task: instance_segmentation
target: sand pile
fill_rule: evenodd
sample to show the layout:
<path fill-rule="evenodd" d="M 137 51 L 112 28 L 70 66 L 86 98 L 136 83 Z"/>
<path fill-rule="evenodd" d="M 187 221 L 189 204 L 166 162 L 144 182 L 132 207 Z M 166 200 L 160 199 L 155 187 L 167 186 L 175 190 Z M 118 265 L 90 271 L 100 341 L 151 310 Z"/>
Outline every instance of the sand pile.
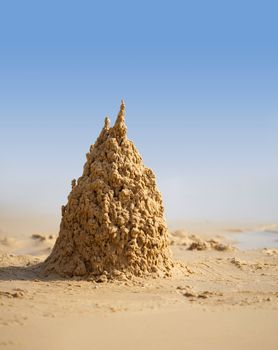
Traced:
<path fill-rule="evenodd" d="M 188 250 L 194 250 L 201 251 L 208 250 L 227 251 L 235 249 L 229 244 L 224 243 L 219 240 L 220 239 L 213 238 L 205 239 L 198 236 L 194 234 L 189 234 L 182 230 L 177 230 L 170 233 L 170 244 L 173 245 L 178 245 L 183 246 Z"/>
<path fill-rule="evenodd" d="M 95 144 L 91 146 L 84 166 L 83 175 L 77 180 L 72 180 L 72 190 L 68 197 L 68 203 L 62 207 L 62 217 L 59 235 L 52 252 L 43 265 L 44 271 L 48 273 L 55 272 L 63 276 L 106 276 L 112 278 L 122 274 L 140 276 L 152 273 L 168 273 L 172 266 L 168 245 L 168 230 L 163 215 L 164 211 L 161 196 L 156 187 L 155 176 L 153 172 L 144 166 L 141 158 L 133 143 L 127 137 L 127 130 L 124 119 L 125 109 L 123 101 L 114 127 L 110 127 L 110 121 L 106 117 L 104 127 Z"/>

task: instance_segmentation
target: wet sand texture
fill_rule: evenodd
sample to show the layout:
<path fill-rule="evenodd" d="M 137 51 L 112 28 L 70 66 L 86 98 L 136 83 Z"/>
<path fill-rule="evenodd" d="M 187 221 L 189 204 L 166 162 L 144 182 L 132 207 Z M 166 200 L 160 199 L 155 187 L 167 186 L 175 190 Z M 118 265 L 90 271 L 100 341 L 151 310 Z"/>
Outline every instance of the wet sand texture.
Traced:
<path fill-rule="evenodd" d="M 43 265 L 43 269 L 46 274 L 54 272 L 62 276 L 98 276 L 104 279 L 115 278 L 120 275 L 131 276 L 141 276 L 149 274 L 168 274 L 172 266 L 169 250 L 168 235 L 161 195 L 157 189 L 154 172 L 143 165 L 142 159 L 135 146 L 127 137 L 127 130 L 125 122 L 125 106 L 122 101 L 119 113 L 114 126 L 110 128 L 110 121 L 106 117 L 104 126 L 95 144 L 91 146 L 84 166 L 83 175 L 77 180 L 72 180 L 72 190 L 68 197 L 68 203 L 62 207 L 62 217 L 59 235 L 52 252 Z"/>

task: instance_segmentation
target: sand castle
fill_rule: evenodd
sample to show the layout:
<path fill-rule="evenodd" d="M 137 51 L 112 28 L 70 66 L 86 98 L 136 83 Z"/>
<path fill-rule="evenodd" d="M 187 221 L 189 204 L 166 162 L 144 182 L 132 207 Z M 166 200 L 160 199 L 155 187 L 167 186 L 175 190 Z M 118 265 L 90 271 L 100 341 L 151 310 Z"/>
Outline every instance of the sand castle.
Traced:
<path fill-rule="evenodd" d="M 168 274 L 173 264 L 169 253 L 168 232 L 164 217 L 164 210 L 161 196 L 156 186 L 155 176 L 153 172 L 144 166 L 141 158 L 133 143 L 127 137 L 127 130 L 125 122 L 125 106 L 123 100 L 114 126 L 110 128 L 110 122 L 108 118 L 105 119 L 105 124 L 95 144 L 91 146 L 84 166 L 83 175 L 77 180 L 72 180 L 72 190 L 68 197 L 68 203 L 62 207 L 62 216 L 59 235 L 52 252 L 43 265 L 44 272 L 49 273 L 53 272 L 63 276 L 106 276 L 112 278 L 124 274 L 128 276 L 142 276 L 150 274 Z"/>

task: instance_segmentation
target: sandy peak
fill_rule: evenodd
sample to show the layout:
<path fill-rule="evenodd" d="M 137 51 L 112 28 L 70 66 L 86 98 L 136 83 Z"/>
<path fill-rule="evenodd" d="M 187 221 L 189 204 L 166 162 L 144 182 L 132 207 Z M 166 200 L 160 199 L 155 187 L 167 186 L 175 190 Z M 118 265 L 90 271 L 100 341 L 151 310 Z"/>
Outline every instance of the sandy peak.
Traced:
<path fill-rule="evenodd" d="M 120 109 L 116 120 L 111 134 L 112 134 L 112 136 L 117 138 L 117 139 L 125 137 L 126 135 L 127 128 L 125 122 L 125 104 L 123 98 L 121 101 Z"/>
<path fill-rule="evenodd" d="M 110 128 L 110 120 L 108 116 L 106 116 L 105 119 L 104 124 L 104 128 L 107 130 L 111 129 Z"/>
<path fill-rule="evenodd" d="M 104 275 L 112 279 L 121 274 L 128 276 L 142 276 L 150 274 L 169 274 L 172 264 L 169 248 L 168 231 L 164 216 L 164 210 L 161 195 L 156 186 L 155 174 L 150 169 L 145 167 L 141 157 L 134 144 L 126 136 L 126 127 L 124 118 L 125 106 L 123 100 L 114 126 L 110 129 L 109 118 L 105 119 L 104 126 L 95 144 L 91 146 L 87 154 L 82 176 L 77 181 L 73 181 L 67 204 L 62 207 L 62 215 L 59 236 L 51 253 L 44 264 L 44 271 L 48 273 L 55 272 L 63 276 L 91 276 L 95 278 Z"/>

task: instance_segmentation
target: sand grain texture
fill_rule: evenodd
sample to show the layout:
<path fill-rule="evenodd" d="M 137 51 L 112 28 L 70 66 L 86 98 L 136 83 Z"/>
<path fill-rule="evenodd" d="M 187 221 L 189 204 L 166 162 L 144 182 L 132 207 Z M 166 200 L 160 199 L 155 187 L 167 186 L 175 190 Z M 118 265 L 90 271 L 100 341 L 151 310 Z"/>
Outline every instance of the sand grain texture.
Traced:
<path fill-rule="evenodd" d="M 156 186 L 154 173 L 143 165 L 142 159 L 133 143 L 127 137 L 124 117 L 125 107 L 123 102 L 114 126 L 110 128 L 109 118 L 105 118 L 105 124 L 95 144 L 91 146 L 82 175 L 77 182 L 73 179 L 71 192 L 69 196 L 67 205 L 62 207 L 62 218 L 59 236 L 51 254 L 43 265 L 45 273 L 55 272 L 63 276 L 102 276 L 101 278 L 115 278 L 122 274 L 134 276 L 140 276 L 152 273 L 161 274 L 169 272 L 172 266 L 168 244 L 168 232 L 164 216 L 164 210 L 161 196 Z"/>
<path fill-rule="evenodd" d="M 48 236 L 43 239 L 27 239 L 23 248 L 36 256 L 12 254 L 8 251 L 19 245 L 16 239 L 11 239 L 8 248 L 5 244 L 6 240 L 1 241 L 5 251 L 0 254 L 0 348 L 7 350 L 65 349 L 69 350 L 94 348 L 99 349 L 158 349 L 183 349 L 187 347 L 193 350 L 211 349 L 247 349 L 260 350 L 264 347 L 271 350 L 276 350 L 278 343 L 278 265 L 277 254 L 269 254 L 268 250 L 243 251 L 239 250 L 217 250 L 213 249 L 199 250 L 189 250 L 183 239 L 189 237 L 179 230 L 172 233 L 179 240 L 171 247 L 176 267 L 172 271 L 172 278 L 153 278 L 152 275 L 130 279 L 108 279 L 96 282 L 94 278 L 74 277 L 69 279 L 51 275 L 43 276 L 39 264 L 45 260 L 45 243 L 50 244 L 53 239 L 46 243 Z M 195 240 L 211 240 L 215 235 L 206 234 L 202 238 L 193 232 Z M 219 243 L 226 244 L 219 236 Z"/>

